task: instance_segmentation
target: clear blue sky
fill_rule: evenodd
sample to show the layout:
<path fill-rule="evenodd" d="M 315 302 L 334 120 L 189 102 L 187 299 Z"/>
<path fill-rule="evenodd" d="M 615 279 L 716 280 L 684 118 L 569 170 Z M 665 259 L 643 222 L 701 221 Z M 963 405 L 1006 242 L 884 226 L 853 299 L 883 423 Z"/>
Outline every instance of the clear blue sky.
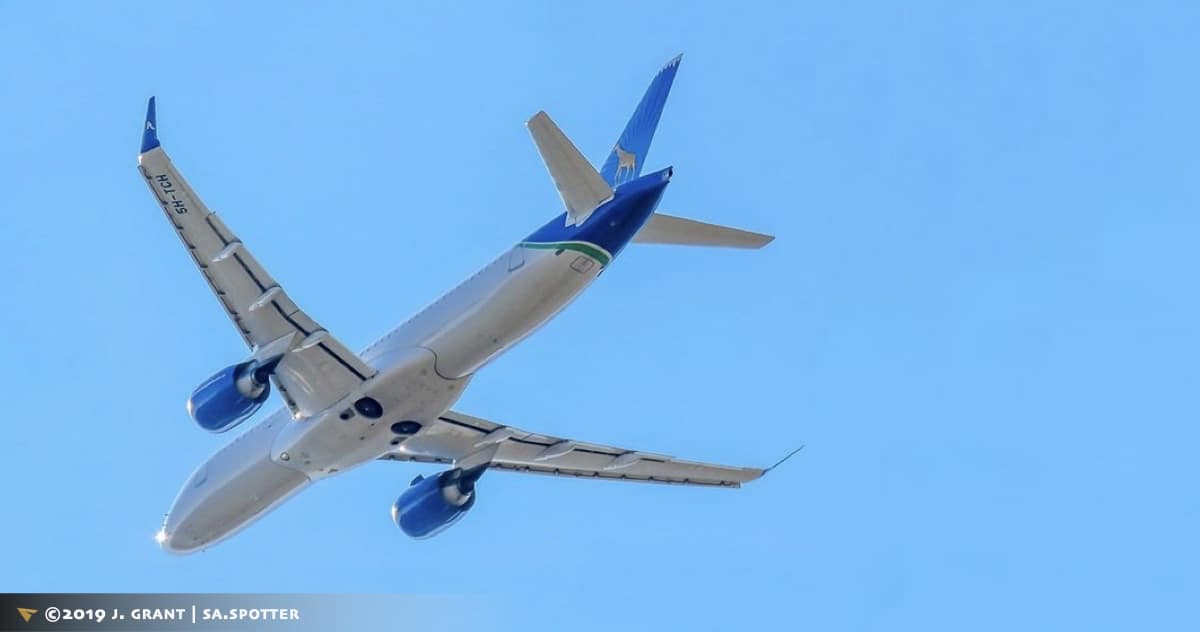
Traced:
<path fill-rule="evenodd" d="M 742 629 L 773 624 L 811 630 L 1177 629 L 1196 626 L 1200 596 L 1197 483 L 1200 226 L 1200 16 L 1194 3 L 944 2 L 820 2 L 711 9 L 688 3 L 350 5 L 0 3 L 0 178 L 4 207 L 3 424 L 0 590 L 488 592 L 526 607 L 513 629 Z M 496 474 L 484 478 L 473 514 L 436 540 L 410 542 L 388 520 L 389 504 L 423 466 L 374 463 L 309 490 L 229 542 L 197 556 L 169 557 L 151 539 L 183 479 L 225 440 L 192 427 L 182 405 L 193 386 L 246 351 L 142 184 L 134 165 L 146 96 L 158 95 L 161 138 L 182 171 L 308 311 L 354 348 L 361 348 L 557 212 L 560 204 L 522 123 L 544 107 L 589 156 L 602 160 L 655 70 L 680 51 L 685 57 L 647 165 L 677 167 L 661 210 L 777 233 L 778 241 L 759 253 L 632 247 L 586 296 L 526 343 L 479 374 L 458 409 L 565 436 L 738 464 L 766 464 L 801 442 L 809 447 L 783 469 L 740 491 L 639 486 Z"/>

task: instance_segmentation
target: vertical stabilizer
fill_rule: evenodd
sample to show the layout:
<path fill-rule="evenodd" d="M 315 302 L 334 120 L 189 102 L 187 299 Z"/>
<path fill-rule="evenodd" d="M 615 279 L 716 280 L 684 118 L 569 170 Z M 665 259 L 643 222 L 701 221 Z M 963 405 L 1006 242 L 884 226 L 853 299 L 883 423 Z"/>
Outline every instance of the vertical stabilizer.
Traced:
<path fill-rule="evenodd" d="M 600 174 L 610 186 L 615 187 L 639 176 L 679 65 L 682 54 L 667 63 L 654 78 L 607 159 L 600 170 Z"/>

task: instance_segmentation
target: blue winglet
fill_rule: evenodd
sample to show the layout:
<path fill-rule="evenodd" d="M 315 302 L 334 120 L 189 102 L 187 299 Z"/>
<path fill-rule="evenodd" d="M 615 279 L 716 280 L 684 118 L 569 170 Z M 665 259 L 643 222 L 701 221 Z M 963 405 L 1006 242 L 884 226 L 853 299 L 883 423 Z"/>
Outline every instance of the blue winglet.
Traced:
<path fill-rule="evenodd" d="M 160 146 L 160 144 L 157 133 L 155 97 L 150 97 L 145 121 L 141 146 L 141 153 L 145 153 Z"/>

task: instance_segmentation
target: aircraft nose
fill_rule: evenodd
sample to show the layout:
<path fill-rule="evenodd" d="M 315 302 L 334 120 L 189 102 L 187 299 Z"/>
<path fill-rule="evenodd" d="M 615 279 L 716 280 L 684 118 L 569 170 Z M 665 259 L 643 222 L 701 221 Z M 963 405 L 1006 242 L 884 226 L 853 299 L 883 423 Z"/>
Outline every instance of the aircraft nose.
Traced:
<path fill-rule="evenodd" d="M 197 551 L 202 547 L 183 543 L 183 538 L 173 537 L 168 534 L 162 541 L 160 545 L 165 552 L 176 555 L 185 555 Z"/>
<path fill-rule="evenodd" d="M 174 554 L 182 554 L 188 551 L 183 549 L 179 538 L 164 526 L 155 535 L 155 540 L 163 551 Z"/>
<path fill-rule="evenodd" d="M 213 501 L 213 491 L 220 479 L 212 474 L 221 472 L 218 462 L 211 459 L 196 469 L 183 485 L 166 515 L 162 527 L 154 537 L 163 550 L 170 553 L 182 555 L 199 550 L 210 543 L 213 538 L 206 526 L 204 520 L 207 510 Z"/>
<path fill-rule="evenodd" d="M 281 501 L 310 483 L 308 477 L 302 472 L 272 462 L 267 448 L 271 435 L 259 434 L 257 445 L 253 439 L 240 439 L 236 446 L 241 452 L 226 451 L 219 453 L 198 469 L 184 485 L 167 515 L 158 539 L 161 547 L 170 553 L 185 554 L 205 549 L 238 531 Z M 245 436 L 253 436 L 253 430 Z"/>
<path fill-rule="evenodd" d="M 182 554 L 187 552 L 179 547 L 180 542 L 178 538 L 164 528 L 155 534 L 155 540 L 164 552 L 175 554 Z"/>
<path fill-rule="evenodd" d="M 155 533 L 154 538 L 161 548 L 168 551 L 168 542 L 170 539 L 170 535 L 165 525 L 164 525 Z"/>
<path fill-rule="evenodd" d="M 203 544 L 198 544 L 197 538 L 191 536 L 190 530 L 177 519 L 179 513 L 171 512 L 167 516 L 161 528 L 155 535 L 155 539 L 164 552 L 180 555 L 192 552 L 200 548 Z"/>

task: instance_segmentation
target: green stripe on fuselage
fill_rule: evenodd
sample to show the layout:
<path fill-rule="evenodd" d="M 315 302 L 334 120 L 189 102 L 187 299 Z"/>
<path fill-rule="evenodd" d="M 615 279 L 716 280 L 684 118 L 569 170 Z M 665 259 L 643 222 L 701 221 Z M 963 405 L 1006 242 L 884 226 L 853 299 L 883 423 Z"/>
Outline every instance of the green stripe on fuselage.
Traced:
<path fill-rule="evenodd" d="M 601 248 L 591 243 L 579 241 L 565 241 L 563 242 L 522 242 L 518 244 L 521 247 L 530 249 L 551 250 L 568 250 L 578 252 L 588 256 L 599 262 L 601 266 L 607 266 L 613 257 L 610 254 Z"/>

